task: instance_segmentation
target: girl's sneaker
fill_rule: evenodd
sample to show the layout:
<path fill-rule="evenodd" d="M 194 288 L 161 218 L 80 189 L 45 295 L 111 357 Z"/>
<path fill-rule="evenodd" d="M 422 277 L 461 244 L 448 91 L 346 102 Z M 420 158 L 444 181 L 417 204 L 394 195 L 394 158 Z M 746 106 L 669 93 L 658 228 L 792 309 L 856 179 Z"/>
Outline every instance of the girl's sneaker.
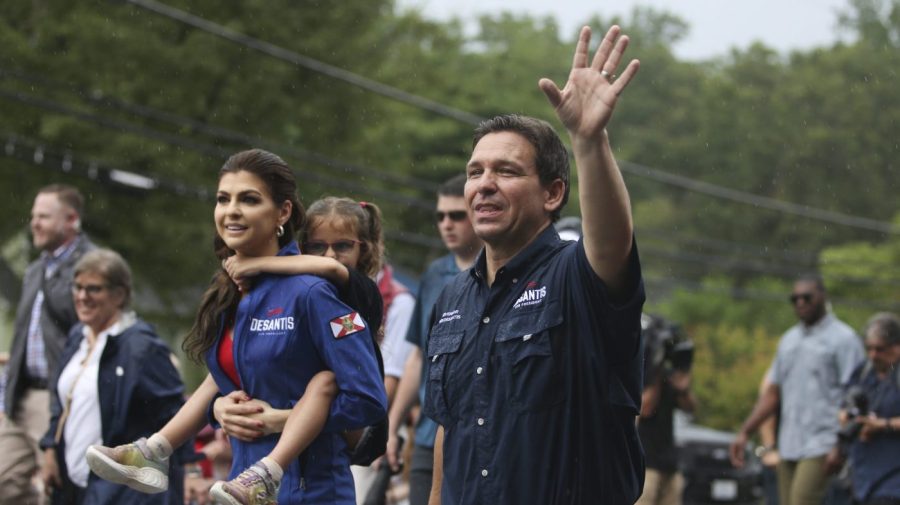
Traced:
<path fill-rule="evenodd" d="M 92 471 L 102 478 L 108 481 L 125 485 L 133 489 L 146 493 L 160 493 L 168 490 L 168 460 L 160 460 L 155 457 L 147 444 L 146 438 L 141 438 L 133 443 L 110 448 L 98 445 L 90 446 L 86 452 L 86 460 Z"/>
<path fill-rule="evenodd" d="M 276 482 L 266 467 L 257 462 L 245 470 L 234 479 L 228 482 L 218 481 L 210 488 L 210 495 L 216 504 L 225 505 L 276 505 L 280 482 Z"/>

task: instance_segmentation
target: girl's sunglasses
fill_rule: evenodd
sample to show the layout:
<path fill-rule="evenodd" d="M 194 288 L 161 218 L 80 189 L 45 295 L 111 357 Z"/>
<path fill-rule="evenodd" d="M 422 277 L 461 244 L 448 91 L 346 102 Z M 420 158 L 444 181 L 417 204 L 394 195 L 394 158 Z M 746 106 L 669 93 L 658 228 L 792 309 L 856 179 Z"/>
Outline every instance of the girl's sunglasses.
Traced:
<path fill-rule="evenodd" d="M 361 241 L 351 240 L 339 240 L 334 242 L 316 241 L 310 241 L 305 244 L 304 252 L 308 254 L 323 256 L 330 247 L 336 255 L 342 255 L 352 252 L 356 244 L 361 244 Z"/>

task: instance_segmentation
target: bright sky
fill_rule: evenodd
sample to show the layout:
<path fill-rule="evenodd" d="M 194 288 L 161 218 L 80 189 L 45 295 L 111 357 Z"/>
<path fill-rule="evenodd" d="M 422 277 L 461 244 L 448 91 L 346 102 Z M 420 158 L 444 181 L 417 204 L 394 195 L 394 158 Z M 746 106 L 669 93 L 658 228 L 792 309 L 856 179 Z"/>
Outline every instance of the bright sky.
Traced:
<path fill-rule="evenodd" d="M 466 21 L 472 21 L 482 14 L 498 13 L 502 11 L 527 12 L 535 16 L 553 15 L 565 32 L 573 33 L 594 14 L 598 13 L 607 18 L 617 14 L 627 20 L 634 5 L 644 5 L 671 12 L 688 22 L 690 29 L 687 38 L 673 48 L 679 58 L 695 60 L 724 55 L 733 47 L 745 48 L 756 40 L 783 53 L 793 50 L 804 50 L 820 46 L 829 46 L 840 38 L 836 27 L 838 10 L 846 6 L 848 0 L 621 0 L 614 2 L 606 0 L 589 1 L 585 0 L 396 0 L 400 8 L 415 7 L 422 9 L 426 17 L 444 20 L 456 15 Z"/>

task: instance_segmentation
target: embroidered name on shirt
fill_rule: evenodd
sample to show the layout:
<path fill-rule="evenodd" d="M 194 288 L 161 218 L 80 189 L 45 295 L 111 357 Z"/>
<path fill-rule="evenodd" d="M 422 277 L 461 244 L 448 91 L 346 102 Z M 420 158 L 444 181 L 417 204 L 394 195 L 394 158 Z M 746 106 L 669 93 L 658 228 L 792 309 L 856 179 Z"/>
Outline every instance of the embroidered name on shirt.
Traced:
<path fill-rule="evenodd" d="M 282 318 L 266 319 L 251 318 L 250 331 L 253 332 L 262 332 L 284 330 L 294 330 L 294 317 L 280 317 Z"/>
<path fill-rule="evenodd" d="M 547 293 L 547 286 L 543 286 L 538 289 L 526 289 L 514 304 L 512 308 L 516 309 L 525 306 L 535 305 L 541 303 Z"/>
<path fill-rule="evenodd" d="M 443 313 L 441 317 L 438 322 L 438 324 L 449 322 L 454 320 L 461 319 L 461 315 L 459 310 L 455 310 Z"/>

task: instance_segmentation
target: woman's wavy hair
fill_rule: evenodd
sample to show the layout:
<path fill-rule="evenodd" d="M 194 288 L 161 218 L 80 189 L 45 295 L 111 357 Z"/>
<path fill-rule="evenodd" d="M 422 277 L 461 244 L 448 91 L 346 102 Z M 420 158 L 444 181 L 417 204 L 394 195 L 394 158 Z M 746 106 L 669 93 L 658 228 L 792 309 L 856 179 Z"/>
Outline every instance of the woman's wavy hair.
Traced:
<path fill-rule="evenodd" d="M 285 161 L 275 154 L 259 149 L 252 149 L 234 154 L 224 164 L 219 173 L 219 181 L 226 174 L 244 171 L 254 174 L 264 182 L 272 199 L 278 208 L 284 201 L 290 201 L 292 205 L 291 214 L 283 226 L 284 232 L 278 239 L 279 247 L 283 247 L 292 241 L 303 225 L 305 217 L 303 207 L 297 196 L 295 176 Z M 224 314 L 232 318 L 240 299 L 240 292 L 225 270 L 220 268 L 214 275 L 209 287 L 204 294 L 193 325 L 182 345 L 183 350 L 195 362 L 201 363 L 205 354 L 214 344 L 218 336 L 219 323 Z M 221 261 L 234 254 L 233 250 L 229 249 L 222 238 L 217 233 L 214 240 L 214 249 L 216 257 Z"/>
<path fill-rule="evenodd" d="M 300 238 L 301 244 L 305 245 L 309 239 L 310 232 L 322 224 L 327 223 L 339 229 L 343 229 L 356 237 L 361 243 L 361 254 L 355 269 L 371 277 L 375 276 L 381 268 L 384 254 L 384 245 L 381 212 L 377 205 L 367 202 L 357 202 L 349 198 L 329 196 L 311 203 L 307 213 L 306 225 L 301 229 Z"/>

